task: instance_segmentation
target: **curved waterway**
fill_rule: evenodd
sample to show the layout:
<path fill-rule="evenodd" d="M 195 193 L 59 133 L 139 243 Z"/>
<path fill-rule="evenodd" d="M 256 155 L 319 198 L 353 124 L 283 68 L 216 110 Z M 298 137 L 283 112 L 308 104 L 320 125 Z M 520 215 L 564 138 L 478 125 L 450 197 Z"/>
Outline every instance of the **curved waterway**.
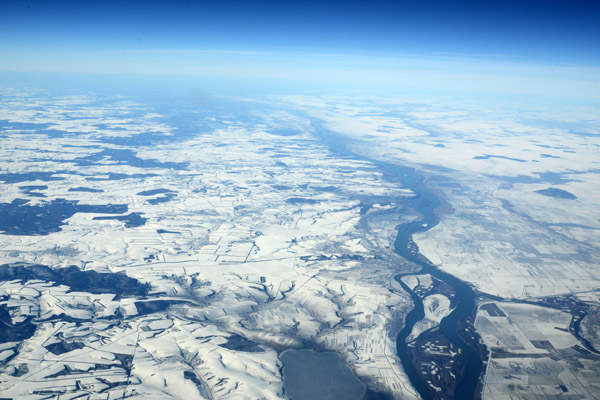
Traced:
<path fill-rule="evenodd" d="M 410 249 L 413 234 L 426 231 L 437 225 L 438 219 L 434 211 L 442 203 L 424 186 L 423 179 L 414 169 L 372 159 L 358 155 L 348 150 L 344 144 L 345 138 L 325 129 L 320 121 L 312 119 L 312 125 L 325 143 L 334 151 L 342 155 L 371 162 L 398 179 L 404 188 L 412 190 L 416 196 L 409 200 L 410 205 L 423 216 L 420 220 L 403 224 L 399 228 L 394 246 L 397 254 L 421 267 L 419 274 L 428 274 L 454 288 L 458 302 L 455 309 L 441 321 L 439 328 L 442 335 L 451 343 L 467 355 L 466 375 L 457 383 L 454 399 L 475 399 L 478 387 L 479 379 L 483 369 L 483 363 L 478 351 L 463 340 L 457 333 L 458 321 L 472 314 L 475 308 L 476 295 L 469 285 L 455 277 L 432 266 L 414 250 Z M 401 281 L 401 276 L 412 274 L 399 274 L 395 278 L 411 296 L 415 307 L 406 317 L 404 326 L 397 338 L 397 352 L 406 373 L 412 384 L 424 400 L 432 399 L 432 391 L 417 371 L 408 354 L 406 339 L 416 323 L 424 317 L 423 300 Z"/>
<path fill-rule="evenodd" d="M 456 385 L 455 399 L 474 399 L 483 366 L 481 358 L 477 350 L 461 339 L 457 333 L 458 321 L 472 314 L 475 308 L 475 294 L 469 285 L 455 277 L 441 271 L 425 261 L 409 249 L 414 233 L 426 231 L 438 223 L 438 219 L 434 211 L 441 203 L 423 184 L 423 180 L 413 169 L 388 165 L 401 181 L 404 187 L 412 190 L 417 195 L 410 201 L 412 207 L 423 215 L 423 219 L 401 225 L 395 241 L 395 251 L 404 258 L 417 264 L 421 267 L 420 273 L 429 274 L 454 288 L 458 299 L 458 303 L 455 309 L 440 322 L 440 331 L 445 338 L 467 355 L 466 373 L 461 382 Z M 415 324 L 424 317 L 423 302 L 410 288 L 401 281 L 403 274 L 394 277 L 411 296 L 416 308 L 407 316 L 404 327 L 397 337 L 397 349 L 404 368 L 412 383 L 424 399 L 431 399 L 430 390 L 417 372 L 408 355 L 406 339 L 411 332 Z"/>

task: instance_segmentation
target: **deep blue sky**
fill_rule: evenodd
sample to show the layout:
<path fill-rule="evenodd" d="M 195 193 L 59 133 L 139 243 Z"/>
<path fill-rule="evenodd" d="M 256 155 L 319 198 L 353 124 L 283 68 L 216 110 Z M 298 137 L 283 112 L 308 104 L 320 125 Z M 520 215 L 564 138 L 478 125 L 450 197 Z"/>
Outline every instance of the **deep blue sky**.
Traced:
<path fill-rule="evenodd" d="M 487 66 L 470 65 L 465 73 L 502 69 L 503 63 L 510 63 L 508 69 L 513 75 L 514 63 L 598 68 L 600 64 L 600 1 L 565 0 L 561 1 L 468 0 L 450 1 L 316 1 L 312 0 L 183 2 L 56 1 L 3 0 L 0 4 L 0 71 L 37 71 L 207 74 L 292 77 L 296 75 L 319 76 L 320 69 L 347 73 L 347 79 L 357 79 L 350 71 L 368 70 L 371 77 L 381 65 L 389 75 L 399 67 L 415 72 L 425 67 L 438 71 L 446 69 L 442 60 L 454 60 L 447 70 L 464 69 L 464 60 L 485 61 Z M 570 71 L 569 79 L 595 79 L 596 70 Z M 403 75 L 406 81 L 416 78 Z"/>
<path fill-rule="evenodd" d="M 503 56 L 521 59 L 551 61 L 596 62 L 600 60 L 600 1 L 567 0 L 563 1 L 495 1 L 491 0 L 471 1 L 316 1 L 312 0 L 183 2 L 51 1 L 4 0 L 0 8 L 0 35 L 3 46 L 19 46 L 34 51 L 39 48 L 63 48 L 78 49 L 82 47 L 148 49 L 307 50 L 387 52 L 414 55 L 448 53 Z"/>

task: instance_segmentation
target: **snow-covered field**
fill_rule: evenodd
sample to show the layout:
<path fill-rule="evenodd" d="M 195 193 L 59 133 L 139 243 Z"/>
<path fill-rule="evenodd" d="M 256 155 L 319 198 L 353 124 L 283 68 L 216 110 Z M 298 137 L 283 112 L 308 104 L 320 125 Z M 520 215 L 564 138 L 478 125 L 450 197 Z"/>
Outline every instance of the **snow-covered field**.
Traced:
<path fill-rule="evenodd" d="M 580 310 L 598 306 L 600 243 L 598 149 L 600 145 L 598 111 L 580 107 L 548 108 L 504 107 L 492 103 L 450 104 L 442 100 L 329 98 L 303 96 L 237 100 L 227 109 L 199 105 L 148 104 L 129 98 L 56 95 L 41 91 L 2 90 L 0 113 L 0 264 L 12 264 L 22 275 L 7 276 L 0 282 L 0 318 L 8 328 L 0 344 L 0 397 L 29 398 L 120 398 L 137 395 L 146 398 L 284 398 L 280 352 L 291 347 L 334 351 L 370 389 L 400 398 L 417 398 L 396 354 L 395 336 L 413 303 L 393 277 L 401 271 L 409 288 L 433 288 L 434 280 L 392 251 L 398 225 L 420 218 L 406 203 L 414 194 L 369 161 L 335 153 L 317 137 L 312 119 L 343 138 L 349 150 L 369 158 L 414 167 L 425 177 L 425 184 L 442 202 L 438 225 L 413 237 L 421 253 L 440 269 L 465 280 L 482 294 L 475 327 L 492 353 L 484 392 L 490 399 L 516 384 L 515 397 L 532 390 L 568 391 L 597 396 L 598 357 L 590 352 L 579 365 L 572 360 L 583 344 L 568 330 L 573 310 L 518 304 L 516 300 L 544 301 L 565 294 Z M 74 265 L 77 271 L 133 278 L 138 291 L 108 285 L 100 293 L 79 280 L 57 275 L 53 281 L 25 271 L 37 263 L 55 270 Z M 425 318 L 415 325 L 408 342 L 435 328 L 452 309 L 452 294 L 435 292 L 423 296 Z M 506 316 L 485 315 L 486 294 L 508 300 L 494 303 Z M 589 315 L 582 324 L 584 333 L 595 328 Z M 514 360 L 524 367 L 516 374 Z M 534 373 L 538 367 L 553 373 Z"/>
<path fill-rule="evenodd" d="M 70 399 L 86 393 L 95 398 L 116 398 L 138 395 L 148 398 L 275 398 L 283 396 L 281 366 L 276 354 L 287 348 L 310 347 L 338 352 L 358 377 L 374 389 L 407 398 L 416 397 L 396 356 L 393 326 L 412 307 L 408 296 L 390 282 L 395 272 L 410 268 L 392 249 L 396 225 L 418 217 L 401 205 L 413 193 L 386 179 L 374 164 L 336 155 L 310 134 L 307 120 L 290 113 L 256 115 L 255 120 L 219 115 L 197 116 L 208 126 L 182 136 L 160 116 L 129 100 L 104 105 L 86 97 L 57 99 L 35 92 L 24 99 L 3 102 L 2 155 L 0 165 L 0 201 L 9 215 L 28 215 L 28 221 L 7 218 L 0 240 L 2 263 L 34 263 L 56 268 L 74 265 L 83 270 L 126 275 L 150 286 L 146 301 L 168 301 L 174 304 L 147 313 L 140 296 L 119 296 L 114 293 L 95 294 L 42 281 L 16 279 L 0 283 L 1 302 L 16 325 L 28 320 L 38 328 L 30 339 L 3 343 L 0 391 L 4 397 L 41 398 L 51 394 Z M 223 346 L 236 336 L 253 343 L 251 347 Z M 49 211 L 63 215 L 52 223 L 44 219 Z M 36 234 L 20 234 L 23 228 L 40 227 Z M 23 204 L 13 204 L 14 199 L 28 200 Z"/>

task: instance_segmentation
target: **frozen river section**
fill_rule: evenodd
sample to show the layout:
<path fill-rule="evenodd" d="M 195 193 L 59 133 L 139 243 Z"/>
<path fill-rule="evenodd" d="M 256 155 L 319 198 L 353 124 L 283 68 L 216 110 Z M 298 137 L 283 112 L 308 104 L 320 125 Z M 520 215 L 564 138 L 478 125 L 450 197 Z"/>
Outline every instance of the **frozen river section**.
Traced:
<path fill-rule="evenodd" d="M 365 386 L 353 375 L 351 370 L 341 361 L 338 354 L 331 352 L 319 352 L 306 349 L 302 350 L 285 350 L 280 357 L 283 363 L 284 386 L 287 397 L 293 400 L 313 400 L 362 399 L 365 393 Z"/>
<path fill-rule="evenodd" d="M 348 150 L 344 143 L 344 138 L 329 131 L 317 120 L 312 121 L 317 133 L 332 150 L 343 155 L 365 160 L 379 166 L 383 171 L 396 177 L 404 188 L 412 190 L 416 196 L 409 200 L 411 206 L 423 216 L 420 220 L 400 225 L 394 246 L 396 252 L 404 258 L 420 266 L 419 274 L 428 274 L 452 287 L 456 293 L 457 305 L 452 312 L 441 321 L 439 330 L 448 343 L 467 357 L 462 360 L 465 364 L 461 369 L 465 371 L 463 378 L 457 377 L 454 399 L 476 399 L 483 368 L 483 362 L 477 349 L 462 339 L 457 333 L 458 323 L 474 314 L 476 295 L 470 286 L 455 277 L 437 269 L 418 253 L 418 250 L 412 241 L 412 234 L 432 229 L 439 221 L 434 211 L 441 203 L 423 184 L 423 178 L 413 169 L 363 157 Z M 415 324 L 424 317 L 423 300 L 401 281 L 402 274 L 394 277 L 412 297 L 415 307 L 406 318 L 404 327 L 397 337 L 397 345 L 398 355 L 412 384 L 425 400 L 434 398 L 432 389 L 422 378 L 409 355 L 406 339 L 412 331 Z"/>

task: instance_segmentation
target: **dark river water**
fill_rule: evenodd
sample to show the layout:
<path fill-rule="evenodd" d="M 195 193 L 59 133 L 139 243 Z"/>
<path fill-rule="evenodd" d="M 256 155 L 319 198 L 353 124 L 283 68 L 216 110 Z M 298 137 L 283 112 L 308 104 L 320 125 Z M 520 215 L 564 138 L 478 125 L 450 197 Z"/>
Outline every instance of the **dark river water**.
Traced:
<path fill-rule="evenodd" d="M 474 399 L 483 364 L 479 354 L 476 349 L 464 342 L 457 334 L 457 324 L 459 320 L 472 314 L 475 307 L 475 294 L 469 285 L 453 276 L 443 272 L 432 266 L 413 254 L 409 249 L 409 244 L 414 233 L 426 231 L 436 225 L 438 221 L 434 209 L 440 205 L 440 201 L 423 186 L 422 179 L 414 170 L 397 166 L 387 165 L 400 179 L 404 187 L 412 190 L 417 196 L 411 200 L 412 206 L 424 216 L 421 220 L 401 225 L 395 241 L 395 251 L 404 258 L 421 266 L 421 273 L 427 273 L 453 287 L 457 295 L 458 303 L 455 309 L 445 318 L 441 321 L 440 328 L 441 333 L 453 344 L 468 356 L 468 360 L 465 377 L 457 386 L 455 399 Z M 415 304 L 415 309 L 407 316 L 404 327 L 397 337 L 398 354 L 402 362 L 404 368 L 412 383 L 424 399 L 430 399 L 432 395 L 412 364 L 406 350 L 406 340 L 416 322 L 424 317 L 423 304 L 421 298 L 409 289 L 400 279 L 402 275 L 397 275 L 396 279 L 411 296 Z"/>
<path fill-rule="evenodd" d="M 466 375 L 457 385 L 455 399 L 472 399 L 476 397 L 476 392 L 483 365 L 482 359 L 476 349 L 465 342 L 457 335 L 457 325 L 458 321 L 472 314 L 475 308 L 476 295 L 470 286 L 453 276 L 437 269 L 409 250 L 409 245 L 412 241 L 412 234 L 426 231 L 437 225 L 438 219 L 434 211 L 442 203 L 423 185 L 423 178 L 413 169 L 372 159 L 355 154 L 348 150 L 345 145 L 346 139 L 324 128 L 320 121 L 313 120 L 313 126 L 326 144 L 334 151 L 342 155 L 371 162 L 387 173 L 392 175 L 399 180 L 404 188 L 410 189 L 417 195 L 409 200 L 411 206 L 423 216 L 420 220 L 403 224 L 399 228 L 395 243 L 395 251 L 404 258 L 419 265 L 421 274 L 429 274 L 450 286 L 454 289 L 458 301 L 455 309 L 440 322 L 440 332 L 451 343 L 467 355 Z M 401 281 L 402 274 L 394 277 L 411 296 L 415 306 L 406 318 L 404 327 L 397 337 L 397 348 L 398 354 L 406 373 L 414 387 L 425 400 L 432 398 L 431 391 L 428 386 L 418 373 L 411 361 L 407 351 L 406 339 L 416 323 L 424 317 L 423 300 Z"/>

